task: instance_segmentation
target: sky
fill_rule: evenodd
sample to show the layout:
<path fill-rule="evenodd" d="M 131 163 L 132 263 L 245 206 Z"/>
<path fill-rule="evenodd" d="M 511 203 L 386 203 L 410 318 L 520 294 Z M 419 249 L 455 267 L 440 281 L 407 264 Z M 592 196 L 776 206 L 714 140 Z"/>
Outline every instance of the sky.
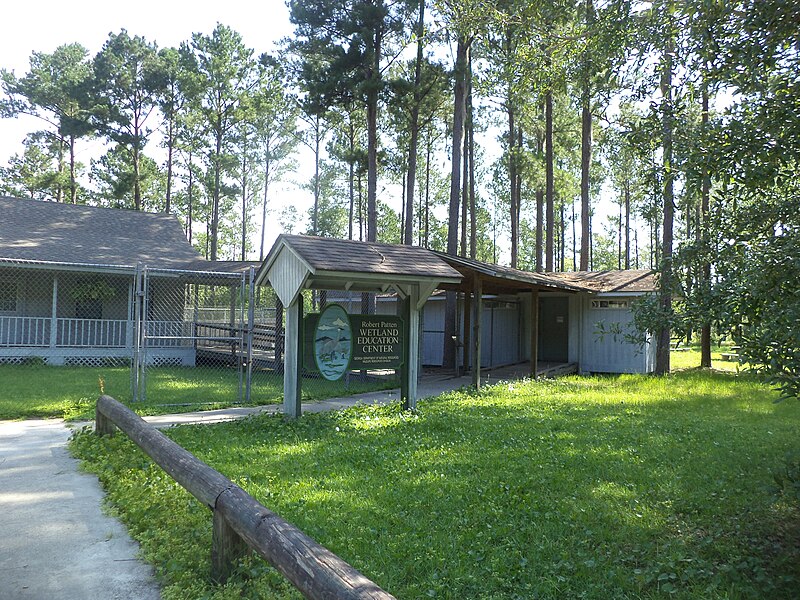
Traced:
<path fill-rule="evenodd" d="M 23 76 L 28 71 L 30 55 L 34 52 L 50 53 L 60 45 L 77 42 L 86 47 L 91 57 L 100 50 L 111 32 L 117 33 L 124 28 L 132 35 L 140 35 L 162 47 L 179 45 L 195 32 L 210 34 L 218 22 L 229 26 L 242 35 L 245 44 L 254 50 L 256 55 L 275 50 L 277 43 L 293 31 L 285 0 L 261 0 L 257 2 L 242 0 L 211 1 L 207 0 L 138 0 L 134 4 L 104 0 L 75 0 L 68 2 L 53 0 L 29 0 L 7 3 L 0 24 L 0 67 L 14 71 L 17 76 Z M 279 216 L 282 206 L 295 206 L 301 215 L 311 206 L 311 196 L 307 191 L 299 189 L 297 183 L 310 179 L 312 156 L 301 148 L 298 171 L 279 187 L 271 201 L 273 208 L 265 236 L 267 249 L 280 232 Z M 22 151 L 22 142 L 26 133 L 40 128 L 35 119 L 21 117 L 17 119 L 0 119 L 0 164 L 5 165 L 11 156 Z M 79 148 L 78 160 L 88 165 L 91 158 L 101 153 L 97 145 L 82 144 Z M 395 202 L 392 198 L 400 195 L 392 190 L 380 190 L 392 206 L 399 210 L 399 199 Z M 594 223 L 598 231 L 605 219 L 603 207 L 598 206 L 603 217 Z M 254 244 L 260 236 L 260 230 L 253 235 Z M 496 144 L 492 138 L 483 143 Z M 260 217 L 255 220 L 260 228 Z"/>
<path fill-rule="evenodd" d="M 292 33 L 288 10 L 284 0 L 226 0 L 222 1 L 196 0 L 138 0 L 132 3 L 104 0 L 73 0 L 69 2 L 53 0 L 22 1 L 5 3 L 0 21 L 0 68 L 14 71 L 18 77 L 28 72 L 30 55 L 34 52 L 50 53 L 63 44 L 76 42 L 82 44 L 92 56 L 100 50 L 111 32 L 117 33 L 124 28 L 132 35 L 140 35 L 162 47 L 175 46 L 189 39 L 194 32 L 210 34 L 218 22 L 229 26 L 242 35 L 244 43 L 255 51 L 255 55 L 274 50 L 278 41 Z M 22 142 L 26 134 L 41 127 L 32 119 L 0 119 L 0 164 L 5 165 L 11 156 L 22 151 Z M 78 159 L 87 164 L 95 149 L 82 145 Z M 268 230 L 268 243 L 278 235 L 277 219 L 271 219 L 274 226 Z M 303 193 L 288 186 L 286 193 Z"/>

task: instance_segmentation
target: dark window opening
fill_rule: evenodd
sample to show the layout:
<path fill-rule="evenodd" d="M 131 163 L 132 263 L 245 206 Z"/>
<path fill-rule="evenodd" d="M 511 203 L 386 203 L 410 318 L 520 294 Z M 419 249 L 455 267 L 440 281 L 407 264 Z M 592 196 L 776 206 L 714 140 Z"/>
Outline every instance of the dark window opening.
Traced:
<path fill-rule="evenodd" d="M 17 282 L 10 277 L 2 277 L 0 280 L 0 312 L 16 312 L 17 308 Z"/>
<path fill-rule="evenodd" d="M 96 299 L 84 299 L 76 301 L 75 317 L 79 319 L 93 319 L 97 320 L 102 319 L 102 309 L 103 307 L 102 300 Z"/>

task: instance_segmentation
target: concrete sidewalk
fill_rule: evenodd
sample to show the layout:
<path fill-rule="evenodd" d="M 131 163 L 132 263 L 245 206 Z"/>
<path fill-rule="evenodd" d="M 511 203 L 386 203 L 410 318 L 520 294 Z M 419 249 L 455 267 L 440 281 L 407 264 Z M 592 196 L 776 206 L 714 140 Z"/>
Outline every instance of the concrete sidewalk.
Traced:
<path fill-rule="evenodd" d="M 255 407 L 234 407 L 223 409 L 144 417 L 145 421 L 160 428 L 183 424 L 210 424 L 224 422 L 259 414 L 275 414 L 283 412 L 281 403 Z M 386 404 L 400 400 L 400 389 L 394 389 L 363 393 L 345 397 L 333 398 L 315 402 L 303 402 L 302 407 L 303 413 L 313 413 L 344 409 L 359 404 Z M 420 400 L 471 385 L 470 377 L 456 377 L 436 374 L 423 377 L 418 387 L 418 396 Z M 497 381 L 496 374 L 491 380 Z"/>
<path fill-rule="evenodd" d="M 95 476 L 78 472 L 78 462 L 70 456 L 66 444 L 71 432 L 60 419 L 16 422 L 0 422 L 0 596 L 4 600 L 30 599 L 91 600 L 155 600 L 161 596 L 150 567 L 136 559 L 138 548 L 118 521 L 103 514 L 101 506 L 104 495 Z"/>

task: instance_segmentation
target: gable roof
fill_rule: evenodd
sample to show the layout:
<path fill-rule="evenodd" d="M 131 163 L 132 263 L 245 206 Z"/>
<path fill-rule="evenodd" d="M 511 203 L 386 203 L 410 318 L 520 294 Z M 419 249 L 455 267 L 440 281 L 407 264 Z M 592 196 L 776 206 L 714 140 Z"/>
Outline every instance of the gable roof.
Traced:
<path fill-rule="evenodd" d="M 567 282 L 584 287 L 596 293 L 613 294 L 639 294 L 657 291 L 658 285 L 656 272 L 649 270 L 604 270 L 606 271 L 553 273 L 554 276 Z"/>
<path fill-rule="evenodd" d="M 302 289 L 316 289 L 385 292 L 391 288 L 404 294 L 411 294 L 415 288 L 419 293 L 418 303 L 423 303 L 437 286 L 443 283 L 458 283 L 461 279 L 461 274 L 429 250 L 420 247 L 284 234 L 277 238 L 256 277 L 256 284 L 262 284 L 267 279 L 284 305 L 288 306 L 293 303 Z"/>
<path fill-rule="evenodd" d="M 192 262 L 197 266 L 203 259 L 187 240 L 180 224 L 174 215 L 58 203 L 0 196 L 0 259 L 98 265 L 115 265 L 134 266 L 140 261 L 150 267 L 176 269 L 184 268 Z"/>
<path fill-rule="evenodd" d="M 261 270 L 267 270 L 274 259 L 274 255 L 283 245 L 288 247 L 314 271 L 337 272 L 353 272 L 377 275 L 397 275 L 415 277 L 451 279 L 460 279 L 460 274 L 442 260 L 433 252 L 422 247 L 299 235 L 281 234 L 266 259 Z"/>

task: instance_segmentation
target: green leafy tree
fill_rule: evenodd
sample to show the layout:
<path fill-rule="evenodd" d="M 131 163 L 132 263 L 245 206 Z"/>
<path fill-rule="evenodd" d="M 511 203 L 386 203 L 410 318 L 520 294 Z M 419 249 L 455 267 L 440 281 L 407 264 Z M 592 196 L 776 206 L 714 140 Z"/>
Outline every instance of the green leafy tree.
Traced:
<path fill-rule="evenodd" d="M 135 171 L 130 159 L 129 149 L 116 144 L 99 159 L 92 161 L 90 176 L 95 188 L 94 197 L 95 203 L 112 207 L 139 210 L 160 211 L 164 209 L 165 179 L 156 162 L 145 155 L 140 155 L 139 169 Z"/>
<path fill-rule="evenodd" d="M 737 100 L 713 126 L 709 136 L 710 163 L 709 171 L 715 181 L 707 242 L 701 250 L 712 264 L 715 280 L 710 293 L 715 316 L 725 332 L 730 330 L 745 359 L 779 386 L 786 395 L 798 396 L 800 389 L 800 264 L 800 117 L 796 100 L 800 86 L 800 55 L 797 51 L 797 6 L 777 1 L 751 2 L 740 0 L 729 4 L 715 30 L 714 42 L 720 50 L 714 55 L 709 75 L 731 87 Z"/>
<path fill-rule="evenodd" d="M 354 103 L 333 109 L 329 112 L 332 138 L 326 147 L 331 159 L 347 166 L 348 229 L 347 238 L 354 239 L 354 225 L 358 221 L 359 229 L 359 239 L 363 239 L 364 220 L 360 209 L 360 196 L 357 203 L 357 193 L 361 187 L 357 184 L 359 175 L 365 173 L 367 168 L 366 131 L 364 126 L 363 109 Z"/>
<path fill-rule="evenodd" d="M 53 198 L 58 202 L 67 200 L 73 204 L 77 203 L 79 190 L 78 177 L 78 162 L 76 156 L 76 142 L 90 133 L 92 129 L 88 122 L 90 103 L 89 91 L 92 80 L 92 72 L 87 50 L 78 43 L 60 46 L 51 54 L 33 52 L 31 56 L 29 73 L 20 78 L 5 69 L 0 70 L 3 91 L 6 97 L 0 100 L 0 116 L 10 118 L 23 114 L 30 115 L 48 124 L 47 134 L 56 145 L 58 158 L 58 173 L 68 173 L 68 186 L 63 185 L 63 179 L 60 175 Z"/>
<path fill-rule="evenodd" d="M 186 119 L 188 100 L 185 91 L 187 85 L 186 80 L 188 75 L 179 50 L 175 48 L 162 48 L 158 53 L 155 67 L 152 73 L 157 103 L 162 119 L 161 123 L 162 145 L 168 150 L 165 164 L 166 178 L 165 212 L 169 213 L 173 211 L 172 199 L 175 175 L 175 158 L 178 147 L 182 121 Z"/>
<path fill-rule="evenodd" d="M 253 51 L 245 46 L 239 33 L 224 25 L 218 24 L 211 35 L 193 34 L 190 44 L 182 46 L 181 51 L 191 74 L 187 90 L 193 101 L 192 109 L 196 112 L 198 125 L 204 133 L 207 140 L 208 150 L 204 157 L 207 167 L 206 183 L 211 203 L 208 227 L 209 259 L 216 260 L 218 256 L 222 215 L 226 214 L 225 207 L 231 204 L 237 188 L 228 181 L 238 164 L 232 147 L 237 125 L 242 115 L 242 105 L 258 83 L 256 62 L 253 57 Z"/>
<path fill-rule="evenodd" d="M 377 214 L 378 141 L 378 118 L 380 94 L 384 86 L 383 73 L 383 59 L 386 46 L 402 27 L 402 4 L 395 5 L 379 0 L 293 0 L 289 2 L 291 20 L 295 27 L 295 37 L 291 46 L 300 58 L 300 81 L 312 104 L 325 109 L 355 99 L 364 102 L 366 117 L 367 141 L 367 240 L 376 240 Z"/>
<path fill-rule="evenodd" d="M 347 182 L 340 176 L 339 171 L 333 163 L 325 161 L 320 165 L 320 195 L 316 218 L 316 229 L 313 234 L 324 237 L 345 238 L 348 219 L 348 212 L 346 206 L 346 196 L 343 189 Z M 309 214 L 309 224 L 315 215 Z M 310 229 L 307 233 L 312 234 Z"/>
<path fill-rule="evenodd" d="M 48 132 L 39 132 L 27 135 L 24 144 L 24 151 L 22 155 L 15 155 L 10 158 L 7 167 L 0 167 L 0 193 L 11 196 L 20 197 L 27 197 L 40 200 L 49 200 L 57 197 L 58 193 L 69 186 L 68 174 L 62 171 L 59 164 L 60 148 L 60 141 L 52 138 Z M 80 164 L 76 169 L 80 171 Z"/>
<path fill-rule="evenodd" d="M 137 211 L 143 209 L 141 165 L 145 147 L 153 131 L 149 123 L 158 105 L 157 89 L 159 83 L 156 45 L 139 36 L 130 36 L 124 28 L 119 34 L 112 34 L 94 60 L 94 98 L 93 121 L 97 129 L 116 145 L 115 152 L 128 154 L 131 167 L 134 206 Z"/>
<path fill-rule="evenodd" d="M 263 54 L 259 60 L 263 71 L 261 75 L 261 84 L 254 94 L 253 100 L 259 157 L 262 165 L 263 195 L 261 217 L 261 234 L 259 256 L 262 261 L 265 255 L 265 235 L 270 189 L 270 185 L 278 182 L 296 166 L 293 157 L 299 142 L 298 124 L 299 110 L 296 97 L 287 90 L 287 75 L 277 59 Z"/>

